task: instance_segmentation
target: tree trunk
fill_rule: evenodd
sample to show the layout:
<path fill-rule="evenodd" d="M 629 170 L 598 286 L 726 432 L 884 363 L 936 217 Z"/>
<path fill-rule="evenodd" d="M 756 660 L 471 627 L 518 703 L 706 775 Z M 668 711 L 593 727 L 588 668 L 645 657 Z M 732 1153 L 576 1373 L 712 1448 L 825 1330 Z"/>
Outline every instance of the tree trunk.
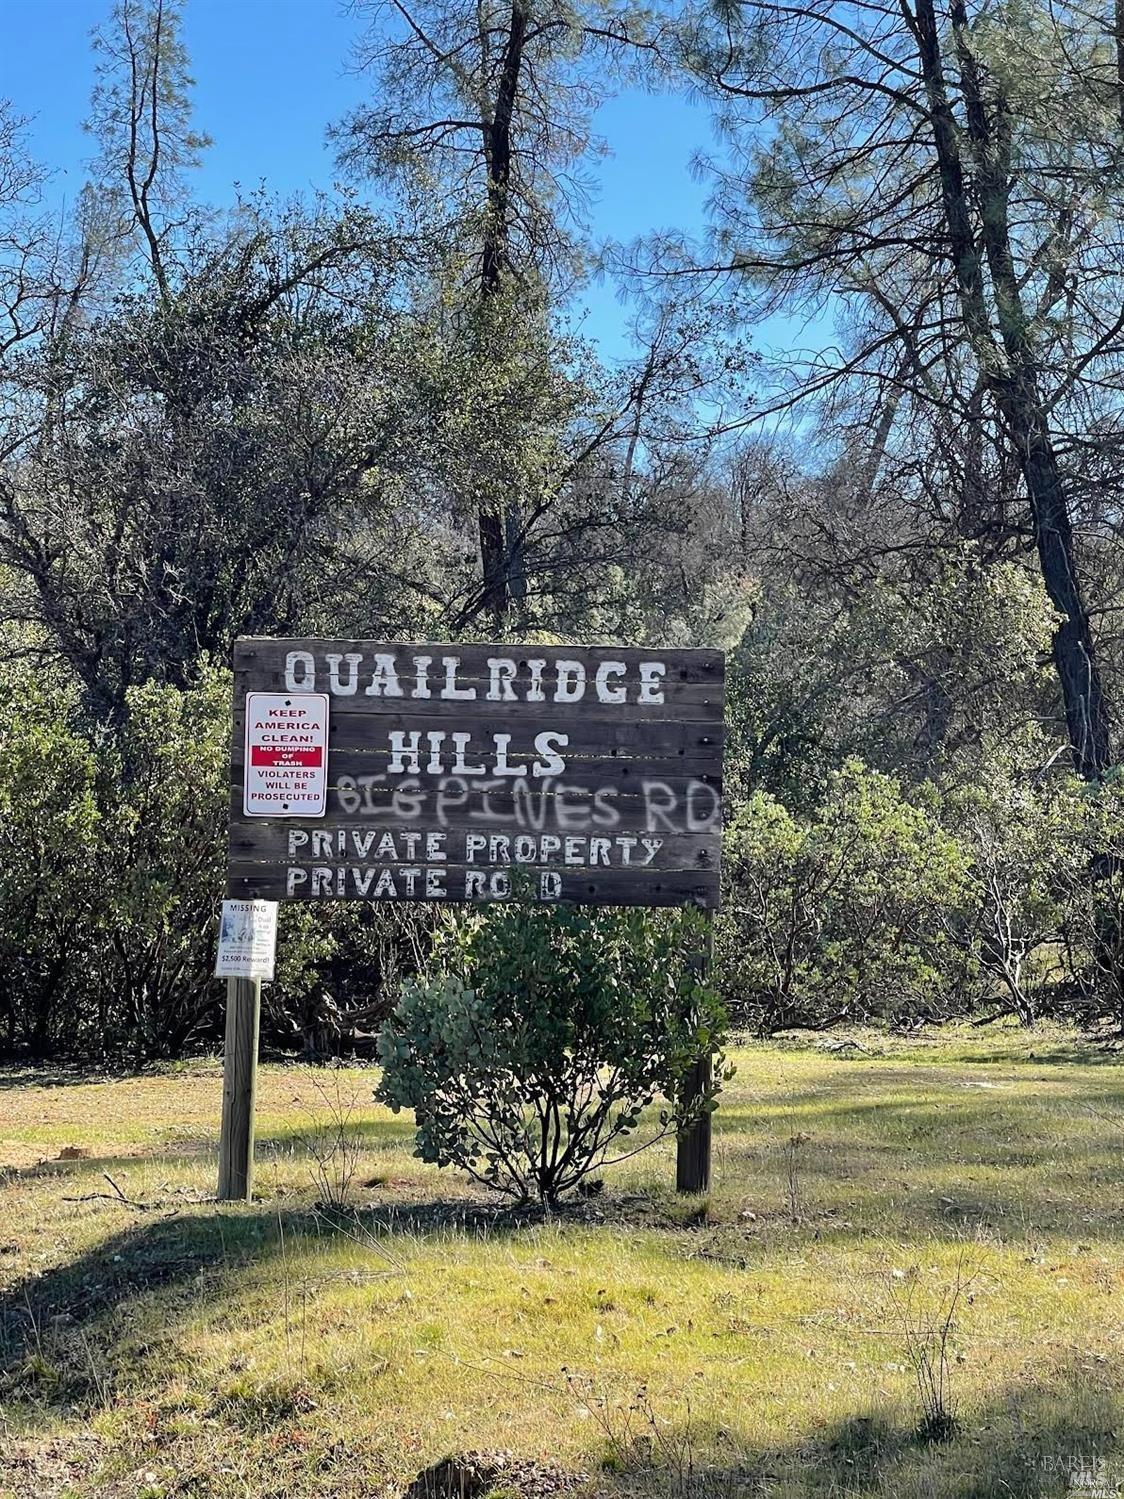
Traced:
<path fill-rule="evenodd" d="M 484 336 L 491 339 L 495 332 L 488 314 L 488 303 L 500 293 L 511 264 L 510 182 L 513 150 L 513 121 L 521 78 L 530 13 L 527 0 L 513 0 L 507 37 L 490 120 L 485 122 L 484 147 L 487 170 L 487 200 L 481 259 L 481 295 Z M 483 503 L 477 513 L 482 575 L 481 610 L 491 614 L 497 626 L 504 624 L 513 597 L 523 596 L 520 518 L 517 497 L 509 495 Z"/>
<path fill-rule="evenodd" d="M 1009 147 L 1004 100 L 998 96 L 992 125 L 984 102 L 980 72 L 970 47 L 965 0 L 955 0 L 950 10 L 974 172 L 972 185 L 979 205 L 980 234 L 996 310 L 997 342 L 988 309 L 983 266 L 975 237 L 956 123 L 949 103 L 933 0 L 918 0 L 913 26 L 931 115 L 947 233 L 966 331 L 995 397 L 1023 477 L 1032 514 L 1041 573 L 1049 598 L 1061 617 L 1053 639 L 1053 652 L 1076 769 L 1087 779 L 1098 778 L 1110 763 L 1109 726 L 1089 619 L 1078 580 L 1072 526 L 1061 471 L 1047 425 L 1038 370 L 1011 250 L 1009 215 Z"/>

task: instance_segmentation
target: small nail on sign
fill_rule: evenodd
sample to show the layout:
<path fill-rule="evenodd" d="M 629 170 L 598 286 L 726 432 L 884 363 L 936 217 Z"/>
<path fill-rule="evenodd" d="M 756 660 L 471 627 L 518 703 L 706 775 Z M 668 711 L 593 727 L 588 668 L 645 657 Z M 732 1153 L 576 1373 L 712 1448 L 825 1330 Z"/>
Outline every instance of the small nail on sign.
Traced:
<path fill-rule="evenodd" d="M 231 899 L 222 901 L 216 976 L 268 980 L 274 977 L 278 907 L 276 901 Z"/>
<path fill-rule="evenodd" d="M 246 697 L 245 753 L 243 811 L 249 817 L 323 817 L 326 812 L 328 740 L 328 694 L 312 692 L 249 692 Z"/>

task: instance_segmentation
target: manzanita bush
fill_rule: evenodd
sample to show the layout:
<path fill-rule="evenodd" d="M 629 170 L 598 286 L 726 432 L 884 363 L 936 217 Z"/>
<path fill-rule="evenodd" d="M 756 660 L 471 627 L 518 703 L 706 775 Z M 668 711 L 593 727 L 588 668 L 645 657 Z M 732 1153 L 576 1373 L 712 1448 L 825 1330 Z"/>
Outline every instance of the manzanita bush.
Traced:
<path fill-rule="evenodd" d="M 394 1110 L 414 1109 L 417 1125 L 416 1154 L 426 1161 L 460 1167 L 480 1182 L 520 1202 L 535 1198 L 550 1206 L 592 1172 L 647 1146 L 714 1107 L 724 1070 L 718 1065 L 711 1088 L 690 1103 L 684 1101 L 683 1079 L 700 1054 L 719 1050 L 724 1022 L 722 1006 L 692 960 L 704 942 L 697 914 L 511 904 L 493 906 L 444 926 L 425 974 L 404 984 L 398 1006 L 381 1031 L 378 1050 L 385 1071 L 377 1095 Z M 651 1107 L 642 1142 L 630 1139 Z"/>

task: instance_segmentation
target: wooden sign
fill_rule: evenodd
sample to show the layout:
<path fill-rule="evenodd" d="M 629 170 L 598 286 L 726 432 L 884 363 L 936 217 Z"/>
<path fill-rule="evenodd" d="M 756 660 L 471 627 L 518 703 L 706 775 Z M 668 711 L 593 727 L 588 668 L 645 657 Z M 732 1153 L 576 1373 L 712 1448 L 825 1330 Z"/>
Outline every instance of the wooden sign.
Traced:
<path fill-rule="evenodd" d="M 229 894 L 238 899 L 491 901 L 512 898 L 618 905 L 718 905 L 725 661 L 718 651 L 249 639 L 236 642 Z M 322 816 L 290 803 L 279 817 L 249 799 L 250 778 L 256 774 L 250 724 L 261 722 L 258 693 L 291 705 L 327 698 L 328 745 Z M 299 769 L 304 741 L 281 747 Z"/>

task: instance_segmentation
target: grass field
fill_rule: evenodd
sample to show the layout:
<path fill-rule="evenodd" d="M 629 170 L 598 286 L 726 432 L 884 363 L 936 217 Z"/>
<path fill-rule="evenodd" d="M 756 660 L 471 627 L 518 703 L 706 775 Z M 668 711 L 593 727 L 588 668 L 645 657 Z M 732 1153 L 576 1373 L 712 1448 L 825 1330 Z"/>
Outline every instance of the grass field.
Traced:
<path fill-rule="evenodd" d="M 707 1201 L 674 1197 L 672 1149 L 663 1145 L 609 1174 L 604 1193 L 547 1222 L 505 1219 L 461 1180 L 412 1159 L 410 1122 L 371 1103 L 372 1073 L 267 1065 L 260 1080 L 258 1200 L 243 1209 L 211 1203 L 221 1073 L 212 1063 L 107 1079 L 0 1071 L 0 1496 L 137 1498 L 396 1495 L 425 1466 L 460 1451 L 511 1452 L 501 1492 L 546 1492 L 581 1473 L 587 1494 L 695 1496 L 1089 1496 L 1124 1492 L 1124 1080 L 1116 1059 L 1063 1034 L 972 1031 L 907 1043 L 867 1035 L 851 1050 L 746 1046 L 715 1123 L 715 1189 Z M 941 1369 L 938 1330 L 953 1299 L 945 1390 L 957 1427 L 947 1441 L 922 1440 L 917 1365 Z M 358 1148 L 348 1214 L 316 1208 L 342 1167 L 329 1127 L 342 1108 Z"/>

